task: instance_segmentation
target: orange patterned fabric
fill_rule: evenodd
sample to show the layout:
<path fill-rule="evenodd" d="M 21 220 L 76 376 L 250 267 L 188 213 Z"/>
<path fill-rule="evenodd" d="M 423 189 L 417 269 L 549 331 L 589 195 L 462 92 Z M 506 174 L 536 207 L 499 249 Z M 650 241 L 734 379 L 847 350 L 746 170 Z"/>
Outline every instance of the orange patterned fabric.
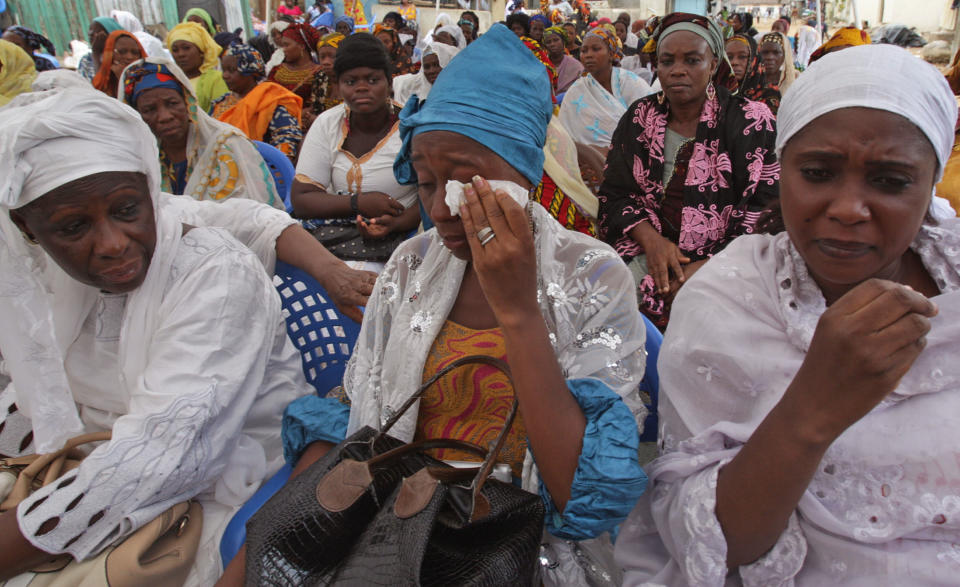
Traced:
<path fill-rule="evenodd" d="M 492 366 L 477 364 L 460 367 L 439 380 L 427 391 L 420 402 L 419 415 L 414 440 L 445 438 L 469 441 L 485 448 L 493 442 L 502 428 L 513 401 L 514 393 L 505 374 Z M 427 357 L 423 372 L 423 381 L 427 380 L 444 367 L 460 358 L 472 355 L 484 355 L 506 360 L 506 348 L 500 329 L 474 330 L 448 320 L 441 329 Z M 526 430 L 519 413 L 497 461 L 509 464 L 515 477 L 520 477 L 527 446 Z M 456 461 L 480 461 L 479 457 L 462 451 L 444 449 L 432 451 L 434 458 Z"/>

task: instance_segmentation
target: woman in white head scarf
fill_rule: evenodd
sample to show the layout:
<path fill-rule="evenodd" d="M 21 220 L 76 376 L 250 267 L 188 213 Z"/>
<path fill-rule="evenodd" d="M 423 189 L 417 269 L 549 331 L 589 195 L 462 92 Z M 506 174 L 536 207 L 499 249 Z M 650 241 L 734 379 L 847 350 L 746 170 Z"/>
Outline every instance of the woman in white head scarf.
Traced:
<path fill-rule="evenodd" d="M 812 54 L 821 44 L 822 38 L 813 27 L 805 24 L 801 24 L 797 32 L 796 64 L 802 70 L 808 66 Z"/>
<path fill-rule="evenodd" d="M 401 75 L 392 79 L 394 100 L 402 106 L 414 95 L 422 100 L 426 99 L 436 78 L 459 51 L 459 49 L 443 43 L 434 43 L 427 46 L 423 53 L 421 69 L 418 73 Z"/>
<path fill-rule="evenodd" d="M 441 35 L 447 35 L 456 44 L 455 47 L 459 50 L 464 49 L 467 45 L 467 41 L 460 27 L 452 24 L 439 27 L 434 33 L 432 43 L 434 44 L 447 42 L 441 40 Z"/>
<path fill-rule="evenodd" d="M 269 28 L 268 37 L 269 42 L 275 49 L 269 60 L 267 61 L 265 70 L 267 75 L 276 67 L 283 63 L 285 56 L 284 51 L 279 48 L 279 39 L 284 30 L 290 26 L 290 22 L 279 20 L 271 23 Z"/>
<path fill-rule="evenodd" d="M 454 20 L 447 14 L 442 12 L 437 14 L 434 27 L 428 31 L 425 35 L 421 37 L 417 44 L 417 48 L 421 50 L 425 49 L 427 45 L 432 44 L 436 42 L 435 33 L 443 26 L 452 25 Z"/>
<path fill-rule="evenodd" d="M 957 106 L 942 74 L 904 50 L 890 45 L 857 46 L 822 58 L 801 75 L 783 99 L 778 118 L 777 154 L 781 162 L 780 207 L 785 233 L 742 236 L 703 267 L 678 295 L 659 361 L 662 456 L 647 469 L 654 483 L 623 526 L 617 546 L 617 559 L 627 570 L 626 584 L 712 585 L 955 584 L 960 522 L 956 514 L 960 467 L 955 455 L 960 439 L 960 261 L 960 219 L 938 220 L 929 213 L 932 190 L 951 151 Z"/>
<path fill-rule="evenodd" d="M 130 12 L 122 10 L 111 10 L 110 15 L 123 29 L 133 34 L 146 52 L 148 56 L 152 57 L 157 56 L 172 60 L 172 56 L 164 46 L 162 41 L 155 36 L 145 31 L 141 22 L 135 15 Z"/>
<path fill-rule="evenodd" d="M 204 508 L 202 543 L 188 585 L 210 585 L 219 574 L 218 540 L 231 515 L 281 463 L 280 416 L 285 404 L 305 391 L 299 356 L 288 341 L 276 293 L 257 256 L 219 229 L 183 227 L 180 217 L 161 197 L 156 142 L 136 111 L 98 92 L 73 89 L 24 95 L 0 111 L 0 270 L 5 277 L 0 290 L 0 345 L 13 382 L 0 396 L 4 424 L 0 432 L 0 453 L 50 452 L 81 432 L 112 430 L 112 440 L 97 447 L 77 469 L 64 475 L 63 481 L 36 491 L 15 510 L 0 515 L 0 580 L 34 566 L 51 554 L 68 554 L 81 561 L 94 555 L 177 503 L 195 497 Z M 32 431 L 32 443 L 20 433 Z"/>

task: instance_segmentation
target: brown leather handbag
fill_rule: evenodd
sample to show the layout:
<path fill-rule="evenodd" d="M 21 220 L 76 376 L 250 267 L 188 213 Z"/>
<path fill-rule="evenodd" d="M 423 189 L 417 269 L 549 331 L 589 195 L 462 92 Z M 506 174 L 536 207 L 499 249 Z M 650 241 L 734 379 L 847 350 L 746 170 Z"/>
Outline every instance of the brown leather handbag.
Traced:
<path fill-rule="evenodd" d="M 474 444 L 453 440 L 428 440 L 407 444 L 386 433 L 436 380 L 465 363 L 486 363 L 501 369 L 510 378 L 509 368 L 501 361 L 481 355 L 459 359 L 430 378 L 378 431 L 366 426 L 348 438 L 275 494 L 247 523 L 246 585 L 365 585 L 539 585 L 539 553 L 545 509 L 539 496 L 489 477 L 518 409 L 516 400 L 493 446 L 488 451 Z M 454 448 L 474 453 L 484 458 L 477 468 L 457 469 L 425 454 L 434 448 Z"/>
<path fill-rule="evenodd" d="M 202 508 L 198 502 L 186 501 L 175 505 L 133 533 L 116 546 L 106 549 L 97 556 L 82 562 L 74 561 L 70 555 L 63 555 L 32 571 L 33 575 L 26 584 L 32 587 L 124 587 L 159 586 L 179 587 L 185 582 L 197 554 L 202 530 Z M 0 504 L 0 512 L 15 508 L 34 491 L 57 480 L 60 476 L 79 465 L 85 454 L 77 449 L 84 444 L 109 440 L 112 434 L 108 431 L 78 436 L 68 441 L 62 450 L 51 453 L 4 459 L 0 459 L 0 469 L 17 473 L 17 479 L 9 495 Z"/>

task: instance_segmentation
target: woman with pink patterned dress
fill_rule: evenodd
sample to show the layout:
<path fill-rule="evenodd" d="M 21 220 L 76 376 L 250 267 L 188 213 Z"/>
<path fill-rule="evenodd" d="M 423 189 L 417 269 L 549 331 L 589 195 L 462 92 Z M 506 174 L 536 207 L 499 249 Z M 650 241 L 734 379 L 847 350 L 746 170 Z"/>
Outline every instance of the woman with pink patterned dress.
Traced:
<path fill-rule="evenodd" d="M 675 12 L 663 19 L 653 36 L 662 91 L 632 103 L 614 133 L 599 196 L 598 234 L 627 262 L 637 280 L 641 311 L 662 329 L 666 326 L 672 301 L 680 287 L 709 259 L 737 236 L 752 232 L 760 215 L 777 196 L 780 168 L 774 152 L 775 117 L 765 104 L 730 94 L 736 83 L 726 57 L 723 36 L 716 24 L 701 16 Z"/>

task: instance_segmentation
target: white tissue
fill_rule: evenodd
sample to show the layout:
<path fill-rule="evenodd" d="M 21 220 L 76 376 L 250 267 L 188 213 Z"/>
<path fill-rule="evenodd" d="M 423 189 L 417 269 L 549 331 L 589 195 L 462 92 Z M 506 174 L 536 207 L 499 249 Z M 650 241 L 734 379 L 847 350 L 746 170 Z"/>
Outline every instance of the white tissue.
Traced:
<path fill-rule="evenodd" d="M 497 180 L 489 180 L 488 183 L 493 190 L 500 190 L 504 191 L 522 207 L 526 206 L 529 199 L 529 190 L 511 181 Z M 453 216 L 459 216 L 459 210 L 460 206 L 464 201 L 463 189 L 466 184 L 454 180 L 450 180 L 446 183 L 445 194 L 445 202 L 449 208 Z"/>
<path fill-rule="evenodd" d="M 17 476 L 7 471 L 0 472 L 0 501 L 4 501 L 12 491 L 15 485 L 17 478 Z"/>

